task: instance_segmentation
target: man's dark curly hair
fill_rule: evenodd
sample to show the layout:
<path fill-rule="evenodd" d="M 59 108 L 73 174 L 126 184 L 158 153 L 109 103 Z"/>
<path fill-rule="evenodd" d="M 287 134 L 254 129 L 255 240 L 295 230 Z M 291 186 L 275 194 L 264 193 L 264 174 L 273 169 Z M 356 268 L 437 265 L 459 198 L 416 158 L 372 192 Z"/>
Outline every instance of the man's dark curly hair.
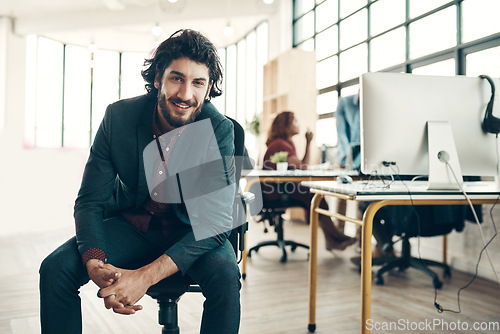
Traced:
<path fill-rule="evenodd" d="M 198 63 L 207 65 L 209 72 L 209 79 L 213 84 L 208 99 L 221 95 L 222 91 L 221 87 L 223 78 L 222 69 L 219 56 L 215 47 L 206 37 L 199 32 L 188 29 L 183 29 L 175 32 L 167 39 L 161 43 L 153 53 L 151 58 L 145 60 L 144 65 L 147 67 L 141 73 L 143 78 L 146 82 L 145 86 L 147 93 L 157 95 L 157 90 L 154 85 L 155 77 L 157 73 L 162 77 L 167 67 L 175 60 L 184 57 L 186 57 Z"/>

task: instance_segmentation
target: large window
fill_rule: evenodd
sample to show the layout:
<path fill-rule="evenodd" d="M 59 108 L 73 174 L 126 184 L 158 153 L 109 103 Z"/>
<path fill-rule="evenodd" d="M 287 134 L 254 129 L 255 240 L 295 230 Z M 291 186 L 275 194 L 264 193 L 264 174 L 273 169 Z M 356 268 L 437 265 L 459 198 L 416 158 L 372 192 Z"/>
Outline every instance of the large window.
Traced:
<path fill-rule="evenodd" d="M 493 0 L 294 0 L 293 23 L 294 47 L 316 51 L 317 63 L 317 113 L 319 117 L 315 136 L 318 144 L 336 145 L 335 112 L 339 97 L 357 93 L 360 74 L 370 71 L 383 71 L 441 75 L 470 75 L 487 74 L 500 77 L 500 22 L 495 15 L 500 12 L 500 1 Z"/>
<path fill-rule="evenodd" d="M 141 72 L 147 54 L 102 50 L 72 45 L 66 45 L 40 36 L 29 36 L 27 42 L 27 80 L 25 138 L 25 147 L 56 148 L 60 147 L 87 148 L 91 144 L 105 112 L 107 105 L 121 99 L 140 95 L 145 93 L 144 83 Z M 268 58 L 268 28 L 266 22 L 260 24 L 237 43 L 218 50 L 224 69 L 223 95 L 211 100 L 220 112 L 236 119 L 244 126 L 260 113 L 262 108 L 262 69 Z M 256 140 L 250 136 L 249 141 Z"/>
<path fill-rule="evenodd" d="M 65 50 L 62 44 L 43 38 L 30 37 L 28 40 L 28 57 L 27 78 L 26 111 L 26 132 L 27 146 L 50 147 L 62 147 L 63 112 L 64 80 L 64 58 Z"/>
<path fill-rule="evenodd" d="M 225 53 L 221 52 L 224 56 L 225 62 L 225 92 L 221 97 L 214 99 L 214 103 L 217 107 L 219 103 L 224 103 L 224 108 L 217 108 L 223 110 L 226 115 L 235 119 L 245 128 L 257 117 L 262 114 L 263 102 L 263 67 L 268 61 L 268 26 L 267 22 L 263 22 L 250 32 L 241 40 L 225 49 Z M 257 154 L 257 138 L 255 134 L 248 130 L 245 137 L 247 150 L 252 158 Z"/>
<path fill-rule="evenodd" d="M 41 37 L 29 36 L 27 51 L 27 79 L 25 141 L 27 147 L 53 148 L 58 147 L 85 148 L 91 144 L 108 104 L 112 103 L 119 99 L 144 94 L 144 82 L 140 73 L 146 54 L 122 53 L 64 44 Z"/>

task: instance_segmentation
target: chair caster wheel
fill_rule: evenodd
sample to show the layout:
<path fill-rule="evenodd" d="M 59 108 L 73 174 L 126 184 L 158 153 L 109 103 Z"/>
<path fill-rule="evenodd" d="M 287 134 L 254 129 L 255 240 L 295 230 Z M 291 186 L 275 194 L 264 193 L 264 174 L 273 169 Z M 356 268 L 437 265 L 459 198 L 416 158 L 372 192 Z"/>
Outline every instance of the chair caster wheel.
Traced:
<path fill-rule="evenodd" d="M 292 247 L 291 245 L 291 251 L 294 252 L 296 250 L 297 246 L 293 245 Z"/>
<path fill-rule="evenodd" d="M 443 276 L 445 278 L 451 278 L 451 270 L 448 268 L 447 267 L 444 271 Z"/>
<path fill-rule="evenodd" d="M 246 274 L 242 274 L 242 279 L 245 280 L 246 278 Z"/>
<path fill-rule="evenodd" d="M 384 285 L 384 279 L 382 277 L 378 276 L 376 276 L 375 280 L 375 284 L 378 285 Z"/>

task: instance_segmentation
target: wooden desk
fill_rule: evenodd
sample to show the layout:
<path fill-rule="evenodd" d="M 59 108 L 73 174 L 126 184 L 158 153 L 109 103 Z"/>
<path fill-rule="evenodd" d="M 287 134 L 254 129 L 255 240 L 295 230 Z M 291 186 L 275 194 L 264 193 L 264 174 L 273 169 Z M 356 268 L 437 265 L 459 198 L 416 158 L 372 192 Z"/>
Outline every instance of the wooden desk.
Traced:
<path fill-rule="evenodd" d="M 372 247 L 371 243 L 373 219 L 377 211 L 384 206 L 393 205 L 468 205 L 468 201 L 460 191 L 427 191 L 424 184 L 420 181 L 418 186 L 412 187 L 411 182 L 405 182 L 404 187 L 394 190 L 371 187 L 366 191 L 358 191 L 366 187 L 366 181 L 357 181 L 350 184 L 340 184 L 334 181 L 311 181 L 301 183 L 310 188 L 314 195 L 311 206 L 310 233 L 309 292 L 309 315 L 308 330 L 313 333 L 316 328 L 315 318 L 317 286 L 317 235 L 319 214 L 326 215 L 362 226 L 361 277 L 361 333 L 370 333 L 365 324 L 371 317 L 371 286 L 372 264 Z M 362 220 L 357 219 L 319 208 L 320 200 L 326 196 L 333 196 L 341 199 L 371 202 L 364 213 Z M 473 204 L 492 204 L 497 202 L 500 195 L 500 191 L 497 185 L 491 182 L 475 182 L 466 184 L 465 190 Z"/>
<path fill-rule="evenodd" d="M 247 180 L 245 191 L 249 191 L 252 185 L 258 182 L 263 183 L 294 182 L 317 181 L 332 181 L 339 175 L 345 175 L 354 176 L 358 175 L 358 171 L 352 171 L 343 169 L 327 170 L 289 170 L 285 171 L 267 170 L 259 170 L 256 169 L 252 170 L 242 170 L 242 177 Z M 245 249 L 242 254 L 242 278 L 246 279 L 246 265 L 247 261 L 246 240 L 245 241 Z"/>

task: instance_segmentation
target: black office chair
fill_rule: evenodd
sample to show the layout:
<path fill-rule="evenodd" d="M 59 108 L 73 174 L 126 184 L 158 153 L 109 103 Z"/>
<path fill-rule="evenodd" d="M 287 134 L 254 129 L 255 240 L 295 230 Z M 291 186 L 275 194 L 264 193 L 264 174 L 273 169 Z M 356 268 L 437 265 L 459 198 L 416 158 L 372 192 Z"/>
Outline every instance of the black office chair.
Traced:
<path fill-rule="evenodd" d="M 443 284 L 436 273 L 429 268 L 429 266 L 434 266 L 442 268 L 444 278 L 451 277 L 451 270 L 448 264 L 427 259 L 418 258 L 411 255 L 411 250 L 410 239 L 414 237 L 423 237 L 440 236 L 445 235 L 455 230 L 459 232 L 463 230 L 465 224 L 466 210 L 465 206 L 453 205 L 447 205 L 443 206 L 387 206 L 378 211 L 374 219 L 381 219 L 385 220 L 385 224 L 389 223 L 392 227 L 394 235 L 399 236 L 402 243 L 401 257 L 382 257 L 373 259 L 373 265 L 384 265 L 376 272 L 375 282 L 378 286 L 384 284 L 383 274 L 395 268 L 403 271 L 410 267 L 416 268 L 431 277 L 435 288 L 440 289 Z M 382 245 L 382 248 L 387 251 L 391 249 L 393 245 Z"/>
<path fill-rule="evenodd" d="M 158 319 L 160 325 L 162 325 L 162 334 L 179 334 L 180 330 L 178 323 L 178 302 L 181 296 L 187 292 L 201 292 L 200 286 L 187 276 L 182 276 L 179 272 L 169 277 L 164 279 L 148 289 L 147 294 L 158 301 L 159 306 Z M 246 204 L 250 203 L 253 199 L 254 195 L 248 192 L 242 193 L 239 190 L 234 202 L 233 213 L 233 220 L 235 227 L 228 238 L 232 244 L 237 257 L 241 262 L 241 255 L 244 248 L 244 235 L 247 229 L 246 216 Z M 235 148 L 236 180 L 241 179 L 241 171 L 247 157 L 247 153 L 244 144 L 244 131 L 240 124 L 234 120 L 228 117 L 233 122 L 235 138 Z"/>
<path fill-rule="evenodd" d="M 264 225 L 264 232 L 268 233 L 268 227 L 274 227 L 276 234 L 276 240 L 268 240 L 260 242 L 248 250 L 247 257 L 251 257 L 252 252 L 257 252 L 261 247 L 270 246 L 276 246 L 280 248 L 282 252 L 280 260 L 281 264 L 287 262 L 287 255 L 286 246 L 290 246 L 292 253 L 299 247 L 310 249 L 307 245 L 290 240 L 284 239 L 284 219 L 282 215 L 284 214 L 287 208 L 299 207 L 307 209 L 303 203 L 291 199 L 287 196 L 285 191 L 280 191 L 281 197 L 276 200 L 267 200 L 263 197 L 263 206 L 260 212 L 257 216 L 257 222 L 262 222 Z M 251 186 L 250 192 L 255 193 Z M 280 186 L 282 184 L 276 184 L 276 186 Z"/>

